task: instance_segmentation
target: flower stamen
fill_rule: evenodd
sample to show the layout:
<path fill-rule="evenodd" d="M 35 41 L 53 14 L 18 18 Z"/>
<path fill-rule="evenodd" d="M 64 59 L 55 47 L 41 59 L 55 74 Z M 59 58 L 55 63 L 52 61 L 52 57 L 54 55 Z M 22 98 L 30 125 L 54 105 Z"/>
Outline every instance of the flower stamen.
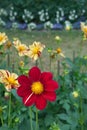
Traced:
<path fill-rule="evenodd" d="M 32 92 L 36 94 L 40 94 L 44 91 L 43 84 L 40 82 L 34 82 L 31 87 Z"/>
<path fill-rule="evenodd" d="M 25 104 L 26 104 L 33 94 L 33 91 L 29 96 L 24 103 Z"/>

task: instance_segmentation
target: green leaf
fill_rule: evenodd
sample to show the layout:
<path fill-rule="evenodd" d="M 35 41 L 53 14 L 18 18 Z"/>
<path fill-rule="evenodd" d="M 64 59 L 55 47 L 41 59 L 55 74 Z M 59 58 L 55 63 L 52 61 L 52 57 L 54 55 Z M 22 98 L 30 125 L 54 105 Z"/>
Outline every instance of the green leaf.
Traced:
<path fill-rule="evenodd" d="M 62 125 L 64 126 L 61 126 L 61 130 L 70 130 L 70 125 L 66 124 Z"/>
<path fill-rule="evenodd" d="M 26 119 L 24 119 L 19 125 L 18 130 L 31 130 L 30 120 Z M 33 130 L 35 130 L 36 124 L 36 123 L 33 119 L 32 122 Z M 39 130 L 39 126 L 38 125 L 38 130 Z"/>
<path fill-rule="evenodd" d="M 47 115 L 45 118 L 45 125 L 48 126 L 53 123 L 54 119 L 52 115 Z"/>
<path fill-rule="evenodd" d="M 1 127 L 0 126 L 0 130 L 9 130 L 11 129 L 7 127 L 9 126 L 5 125 Z"/>
<path fill-rule="evenodd" d="M 70 108 L 70 106 L 66 101 L 63 106 L 63 109 L 64 107 L 67 112 Z"/>
<path fill-rule="evenodd" d="M 14 90 L 13 88 L 11 92 L 15 98 L 20 102 L 22 102 L 21 98 L 18 96 L 15 89 Z"/>
<path fill-rule="evenodd" d="M 64 120 L 66 121 L 68 116 L 64 113 L 60 114 L 58 114 L 59 119 Z"/>

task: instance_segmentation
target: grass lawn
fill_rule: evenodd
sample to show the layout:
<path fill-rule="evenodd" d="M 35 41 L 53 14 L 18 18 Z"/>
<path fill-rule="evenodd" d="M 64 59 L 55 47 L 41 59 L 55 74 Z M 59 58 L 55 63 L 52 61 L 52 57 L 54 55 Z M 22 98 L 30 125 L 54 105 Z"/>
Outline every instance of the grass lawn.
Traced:
<path fill-rule="evenodd" d="M 46 45 L 46 47 L 48 47 L 57 48 L 58 46 L 55 41 L 55 36 L 57 36 L 57 35 L 61 37 L 62 41 L 61 45 L 59 46 L 61 47 L 63 51 L 66 56 L 70 57 L 72 56 L 72 52 L 73 50 L 77 52 L 75 53 L 77 53 L 80 47 L 82 36 L 82 32 L 79 30 L 63 31 L 65 30 L 61 31 L 36 31 L 29 32 L 26 30 L 14 30 L 10 29 L 0 28 L 0 32 L 4 32 L 8 35 L 9 39 L 13 39 L 15 37 L 19 38 L 22 42 L 23 43 L 28 44 L 26 45 L 31 44 L 35 41 L 39 41 Z M 83 49 L 82 54 L 86 54 L 87 43 L 86 45 L 84 41 L 83 45 Z"/>
<path fill-rule="evenodd" d="M 55 40 L 55 36 L 57 36 L 57 35 L 61 37 L 62 41 L 61 45 L 60 46 L 62 50 L 66 57 L 68 57 L 72 58 L 73 54 L 73 51 L 75 51 L 75 54 L 78 55 L 79 49 L 80 51 L 82 37 L 82 33 L 81 30 L 77 30 L 65 31 L 66 30 L 61 31 L 55 30 L 57 31 L 48 31 L 42 30 L 44 31 L 40 30 L 42 31 L 32 31 L 30 32 L 26 30 L 14 30 L 10 29 L 0 28 L 0 32 L 5 32 L 11 40 L 15 37 L 19 38 L 20 39 L 22 43 L 24 43 L 28 45 L 33 43 L 35 41 L 39 41 L 47 46 L 46 47 L 46 48 L 50 48 L 50 47 L 55 49 L 59 47 Z M 48 55 L 46 49 L 43 53 L 43 61 L 46 60 L 45 62 L 46 68 L 49 68 L 49 65 L 47 61 L 47 57 Z M 82 45 L 83 47 L 81 54 L 82 55 L 86 55 L 87 47 L 86 41 L 84 41 Z M 53 66 L 54 68 L 54 63 Z"/>

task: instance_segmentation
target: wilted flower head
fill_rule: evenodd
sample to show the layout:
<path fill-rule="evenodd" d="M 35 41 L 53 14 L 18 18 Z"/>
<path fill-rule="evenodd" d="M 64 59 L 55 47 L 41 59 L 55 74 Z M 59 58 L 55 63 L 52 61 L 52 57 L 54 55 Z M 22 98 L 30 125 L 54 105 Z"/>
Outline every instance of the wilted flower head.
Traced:
<path fill-rule="evenodd" d="M 7 44 L 6 42 L 5 46 L 8 50 L 12 45 L 11 41 L 7 41 Z"/>
<path fill-rule="evenodd" d="M 12 87 L 13 88 L 17 89 L 19 86 L 17 79 L 18 75 L 14 73 L 11 73 L 7 70 L 0 70 L 0 82 L 4 84 L 7 91 L 11 91 Z"/>
<path fill-rule="evenodd" d="M 56 53 L 62 56 L 62 57 L 66 57 L 65 56 L 62 52 L 61 48 L 57 48 L 56 51 Z"/>
<path fill-rule="evenodd" d="M 36 42 L 36 40 L 31 46 L 30 44 L 29 49 L 28 56 L 34 60 L 37 60 L 38 58 L 38 56 L 39 58 L 42 52 L 45 47 L 45 45 L 44 45 L 39 42 Z"/>
<path fill-rule="evenodd" d="M 53 60 L 55 57 L 55 52 L 54 52 L 50 54 L 50 56 Z"/>
<path fill-rule="evenodd" d="M 41 71 L 38 67 L 34 66 L 36 67 L 32 67 L 28 73 L 28 76 L 24 75 L 22 75 L 18 77 L 18 81 L 20 85 L 20 86 L 17 90 L 17 94 L 21 97 L 22 97 L 24 105 L 26 106 L 30 106 L 34 104 L 35 104 L 35 105 L 39 110 L 43 110 L 46 106 L 47 105 L 47 101 L 51 101 L 51 102 L 56 100 L 56 95 L 55 90 L 58 89 L 58 83 L 55 81 L 53 79 L 52 73 L 48 72 L 41 72 Z"/>
<path fill-rule="evenodd" d="M 22 56 L 27 55 L 27 51 L 29 50 L 28 47 L 24 44 L 22 44 L 20 40 L 16 39 L 14 39 L 13 43 L 15 48 L 17 49 L 19 56 Z"/>
<path fill-rule="evenodd" d="M 1 33 L 0 31 L 0 45 L 4 44 L 8 39 L 8 38 L 5 33 Z"/>

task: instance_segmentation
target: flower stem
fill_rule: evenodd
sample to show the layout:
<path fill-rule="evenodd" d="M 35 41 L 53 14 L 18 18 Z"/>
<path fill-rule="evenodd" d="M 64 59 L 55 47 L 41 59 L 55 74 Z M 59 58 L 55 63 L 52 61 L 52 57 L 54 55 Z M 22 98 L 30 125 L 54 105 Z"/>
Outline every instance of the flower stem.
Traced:
<path fill-rule="evenodd" d="M 42 71 L 43 69 L 43 67 L 41 58 L 39 58 L 40 60 L 40 64 Z"/>
<path fill-rule="evenodd" d="M 51 72 L 51 55 L 50 57 L 50 61 L 49 66 Z"/>
<path fill-rule="evenodd" d="M 9 69 L 10 63 L 10 55 L 8 51 L 7 58 L 7 66 Z"/>
<path fill-rule="evenodd" d="M 81 40 L 80 44 L 79 55 L 80 56 L 81 56 L 83 45 L 83 40 Z"/>
<path fill-rule="evenodd" d="M 10 92 L 9 100 L 9 104 L 8 117 L 8 126 L 10 126 L 11 122 L 11 94 Z"/>
<path fill-rule="evenodd" d="M 29 108 L 29 112 L 30 120 L 30 124 L 31 130 L 33 130 L 32 121 L 32 110 L 30 106 Z"/>
<path fill-rule="evenodd" d="M 81 115 L 80 116 L 81 124 L 80 122 L 81 126 L 81 130 L 84 130 L 84 126 L 82 125 L 84 125 L 83 116 L 83 106 L 82 108 L 83 104 L 82 101 L 82 97 L 80 93 L 80 109 Z"/>
<path fill-rule="evenodd" d="M 2 127 L 4 123 L 3 120 L 2 116 L 0 117 L 2 125 Z"/>
<path fill-rule="evenodd" d="M 38 130 L 38 110 L 36 108 L 36 129 L 34 130 Z"/>
<path fill-rule="evenodd" d="M 36 60 L 35 65 L 36 66 L 38 66 L 38 60 Z"/>

